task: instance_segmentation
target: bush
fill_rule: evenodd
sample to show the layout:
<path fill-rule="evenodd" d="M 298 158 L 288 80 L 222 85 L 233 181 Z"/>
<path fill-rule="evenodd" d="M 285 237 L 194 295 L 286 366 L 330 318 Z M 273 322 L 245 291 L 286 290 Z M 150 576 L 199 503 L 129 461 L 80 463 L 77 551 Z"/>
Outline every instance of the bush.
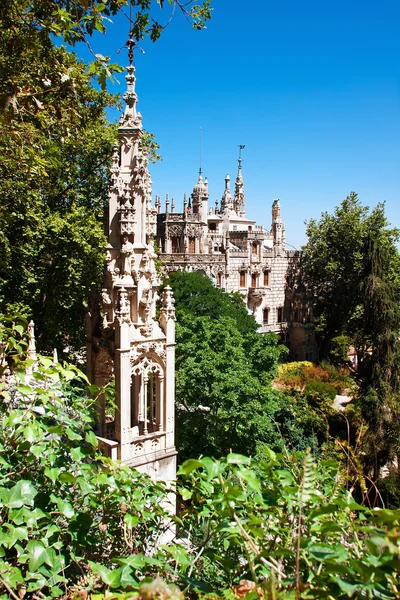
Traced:
<path fill-rule="evenodd" d="M 319 396 L 331 398 L 329 399 L 334 400 L 336 396 L 336 391 L 333 386 L 328 384 L 323 381 L 317 380 L 313 380 L 306 384 L 304 391 L 306 395 L 313 394 L 318 394 Z"/>

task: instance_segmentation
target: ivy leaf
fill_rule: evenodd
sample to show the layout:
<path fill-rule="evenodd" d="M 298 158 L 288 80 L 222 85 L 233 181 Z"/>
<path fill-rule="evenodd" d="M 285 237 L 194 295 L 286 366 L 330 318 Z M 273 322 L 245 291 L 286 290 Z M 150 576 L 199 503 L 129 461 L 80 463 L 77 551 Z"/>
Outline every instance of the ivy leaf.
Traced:
<path fill-rule="evenodd" d="M 29 556 L 29 571 L 33 572 L 37 571 L 40 566 L 46 562 L 49 564 L 50 558 L 49 559 L 48 549 L 38 540 L 30 540 L 27 545 L 26 550 Z M 52 566 L 50 562 L 50 566 Z"/>
<path fill-rule="evenodd" d="M 10 509 L 22 508 L 24 506 L 34 506 L 34 499 L 38 492 L 31 482 L 26 480 L 21 480 L 17 482 L 18 483 L 9 490 L 4 488 L 0 491 L 0 495 L 5 506 Z"/>
<path fill-rule="evenodd" d="M 102 565 L 95 563 L 91 561 L 88 561 L 91 568 L 94 573 L 98 574 L 104 583 L 112 588 L 116 588 L 120 586 L 122 570 L 122 568 L 118 568 L 113 570 L 107 568 Z"/>

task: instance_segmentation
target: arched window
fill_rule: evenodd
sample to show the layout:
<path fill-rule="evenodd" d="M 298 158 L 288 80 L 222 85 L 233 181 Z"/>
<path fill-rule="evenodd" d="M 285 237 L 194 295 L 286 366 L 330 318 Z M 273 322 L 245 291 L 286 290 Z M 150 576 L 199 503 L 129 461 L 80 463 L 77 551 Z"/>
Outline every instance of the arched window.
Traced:
<path fill-rule="evenodd" d="M 264 287 L 268 287 L 269 285 L 269 271 L 264 271 L 263 277 L 264 283 Z"/>
<path fill-rule="evenodd" d="M 240 271 L 240 287 L 242 288 L 246 287 L 246 272 L 244 271 Z"/>
<path fill-rule="evenodd" d="M 131 427 L 136 429 L 138 435 L 145 435 L 164 430 L 164 373 L 161 365 L 150 357 L 145 357 L 141 362 L 135 365 L 132 370 L 131 401 Z"/>
<path fill-rule="evenodd" d="M 252 253 L 253 255 L 257 255 L 258 251 L 258 247 L 256 243 L 253 243 L 252 246 Z"/>

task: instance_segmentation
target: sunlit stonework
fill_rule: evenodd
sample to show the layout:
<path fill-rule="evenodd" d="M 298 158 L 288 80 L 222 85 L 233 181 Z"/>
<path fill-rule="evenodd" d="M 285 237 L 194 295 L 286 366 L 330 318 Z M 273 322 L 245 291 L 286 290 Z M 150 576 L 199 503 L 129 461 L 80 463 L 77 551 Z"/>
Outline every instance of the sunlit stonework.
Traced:
<path fill-rule="evenodd" d="M 189 201 L 184 196 L 182 213 L 175 213 L 175 201 L 166 197 L 165 212 L 161 212 L 161 199 L 156 197 L 157 221 L 157 240 L 166 269 L 171 272 L 176 270 L 199 271 L 211 278 L 215 285 L 228 292 L 238 292 L 243 298 L 249 312 L 254 315 L 261 333 L 275 332 L 289 345 L 291 358 L 295 360 L 316 360 L 315 336 L 310 309 L 303 291 L 293 285 L 295 272 L 298 268 L 299 252 L 286 248 L 284 224 L 281 217 L 279 200 L 273 200 L 271 229 L 267 230 L 246 216 L 244 185 L 241 154 L 238 161 L 238 169 L 233 196 L 230 187 L 230 176 L 226 175 L 222 200 L 209 207 L 208 179 L 203 180 L 201 169 Z"/>
<path fill-rule="evenodd" d="M 115 375 L 116 389 L 116 408 L 114 417 L 102 398 L 98 412 L 97 431 L 102 452 L 168 483 L 176 477 L 176 455 L 174 440 L 175 310 L 171 289 L 167 287 L 159 299 L 158 292 L 160 283 L 155 267 L 154 237 L 156 232 L 157 211 L 151 206 L 151 182 L 146 154 L 142 146 L 142 116 L 136 111 L 135 70 L 132 65 L 127 68 L 127 90 L 124 96 L 126 107 L 118 125 L 119 144 L 114 150 L 106 234 L 108 238 L 105 273 L 102 292 L 102 310 L 100 315 L 93 307 L 87 318 L 88 373 L 90 380 L 102 386 Z M 161 301 L 160 320 L 156 319 L 156 299 Z"/>

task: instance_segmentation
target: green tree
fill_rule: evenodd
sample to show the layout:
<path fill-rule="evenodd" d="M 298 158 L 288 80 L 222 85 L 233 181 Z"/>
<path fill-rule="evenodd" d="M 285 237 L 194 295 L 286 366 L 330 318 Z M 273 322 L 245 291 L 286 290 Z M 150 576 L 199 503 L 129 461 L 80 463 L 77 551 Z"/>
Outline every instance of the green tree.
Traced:
<path fill-rule="evenodd" d="M 398 277 L 399 255 L 395 244 L 399 239 L 399 231 L 395 228 L 389 229 L 389 225 L 384 213 L 384 205 L 380 204 L 371 211 L 361 204 L 356 193 L 352 192 L 331 215 L 326 212 L 322 213 L 320 221 L 313 219 L 308 222 L 306 231 L 309 242 L 302 248 L 301 268 L 303 278 L 312 297 L 316 323 L 322 344 L 323 355 L 328 355 L 330 340 L 341 335 L 348 335 L 362 358 L 370 341 L 366 339 L 367 331 L 371 324 L 366 322 L 366 310 L 365 281 L 371 268 L 371 235 L 380 236 L 380 242 L 387 247 L 385 272 L 388 283 L 399 289 L 400 282 Z"/>
<path fill-rule="evenodd" d="M 400 410 L 399 400 L 400 328 L 400 257 L 396 244 L 399 240 L 399 230 L 390 227 L 384 213 L 384 205 L 380 204 L 370 212 L 367 207 L 362 206 L 356 194 L 352 193 L 331 215 L 323 213 L 320 221 L 311 220 L 307 227 L 308 242 L 303 250 L 302 263 L 303 277 L 313 297 L 317 324 L 325 351 L 346 335 L 356 349 L 358 362 L 355 374 L 360 386 L 360 403 L 361 411 L 368 424 L 366 460 L 371 457 L 375 480 L 378 476 L 380 466 L 399 453 L 399 433 L 398 426 Z"/>
<path fill-rule="evenodd" d="M 171 274 L 169 283 L 173 289 L 176 302 L 177 326 L 176 373 L 177 427 L 177 444 L 181 460 L 194 455 L 206 454 L 221 456 L 232 450 L 254 455 L 260 444 L 267 443 L 278 449 L 283 443 L 275 417 L 284 414 L 283 406 L 292 412 L 288 402 L 282 394 L 273 390 L 271 385 L 280 358 L 287 350 L 279 344 L 279 338 L 275 334 L 263 335 L 257 333 L 258 326 L 253 316 L 248 313 L 240 295 L 228 294 L 215 287 L 208 278 L 199 273 L 176 272 Z"/>
<path fill-rule="evenodd" d="M 106 32 L 107 20 L 127 5 L 127 0 L 84 1 L 58 0 L 4 0 L 0 5 L 0 124 L 0 190 L 2 201 L 0 212 L 0 306 L 3 311 L 12 312 L 17 308 L 32 314 L 40 332 L 38 343 L 43 350 L 54 346 L 79 348 L 83 341 L 83 319 L 87 297 L 91 289 L 100 287 L 105 240 L 102 222 L 107 199 L 108 169 L 117 130 L 106 119 L 106 109 L 116 105 L 116 98 L 105 92 L 106 79 L 122 69 L 117 65 L 110 65 L 108 59 L 92 50 L 89 40 L 94 31 Z M 154 42 L 164 28 L 153 12 L 165 3 L 145 0 L 132 0 L 133 12 L 132 34 L 137 41 L 148 35 Z M 210 16 L 209 1 L 201 4 L 173 2 L 172 9 L 180 9 L 191 19 L 195 27 L 200 28 Z M 92 64 L 82 63 L 63 43 L 73 46 L 85 42 L 93 53 Z"/>

